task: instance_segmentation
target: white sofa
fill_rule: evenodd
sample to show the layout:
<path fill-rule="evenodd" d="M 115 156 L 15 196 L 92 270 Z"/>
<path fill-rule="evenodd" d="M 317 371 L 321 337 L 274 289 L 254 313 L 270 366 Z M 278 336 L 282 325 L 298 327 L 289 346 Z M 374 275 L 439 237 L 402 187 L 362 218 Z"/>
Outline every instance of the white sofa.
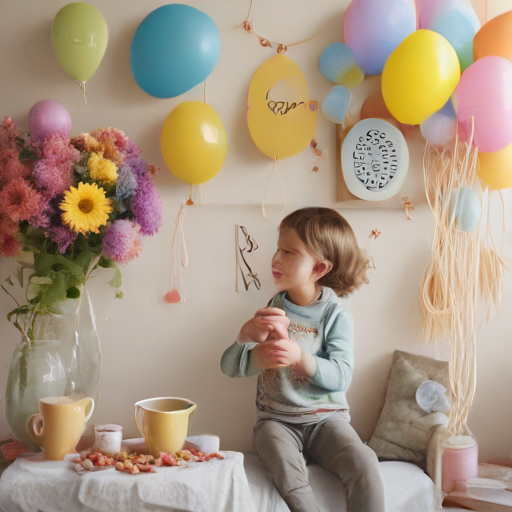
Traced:
<path fill-rule="evenodd" d="M 382 462 L 379 464 L 384 484 L 386 508 L 386 512 L 432 512 L 436 511 L 435 498 L 435 488 L 432 479 L 416 465 L 404 462 Z M 256 453 L 245 453 L 244 465 L 254 503 L 258 512 L 289 512 L 289 509 L 274 487 L 270 474 L 263 465 Z M 322 512 L 347 512 L 347 496 L 346 489 L 337 476 L 317 464 L 308 465 L 309 480 Z"/>

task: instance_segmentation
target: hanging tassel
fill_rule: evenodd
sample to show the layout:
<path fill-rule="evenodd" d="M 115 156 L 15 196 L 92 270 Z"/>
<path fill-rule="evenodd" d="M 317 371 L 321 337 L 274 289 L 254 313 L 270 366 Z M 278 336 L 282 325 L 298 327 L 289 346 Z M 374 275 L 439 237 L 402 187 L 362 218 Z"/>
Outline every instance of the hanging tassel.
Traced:
<path fill-rule="evenodd" d="M 184 231 L 185 211 L 186 205 L 182 204 L 179 209 L 176 219 L 171 244 L 171 267 L 172 269 L 170 291 L 165 296 L 166 303 L 176 303 L 185 301 L 184 286 L 182 269 L 188 267 L 188 256 L 186 246 Z M 175 279 L 178 279 L 180 292 L 175 285 Z"/>
<path fill-rule="evenodd" d="M 277 157 L 276 157 L 265 186 L 262 201 L 262 213 L 263 217 L 266 221 L 270 221 L 266 213 L 265 204 L 265 200 L 268 190 L 270 181 L 275 167 L 277 169 L 277 173 L 280 184 L 282 197 L 282 202 L 283 210 L 284 212 L 285 200 L 284 189 L 279 170 Z"/>

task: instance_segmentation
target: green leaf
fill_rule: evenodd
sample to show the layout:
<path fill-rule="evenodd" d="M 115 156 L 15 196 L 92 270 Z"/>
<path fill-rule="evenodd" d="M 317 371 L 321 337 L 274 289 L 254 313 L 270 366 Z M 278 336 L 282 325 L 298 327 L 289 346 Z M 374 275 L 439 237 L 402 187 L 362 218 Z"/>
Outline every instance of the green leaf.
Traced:
<path fill-rule="evenodd" d="M 47 276 L 52 269 L 58 272 L 63 269 L 61 267 L 66 268 L 69 274 L 74 277 L 76 284 L 84 283 L 84 273 L 81 267 L 69 259 L 62 255 L 57 255 L 45 254 L 36 259 L 35 266 L 36 276 Z"/>
<path fill-rule="evenodd" d="M 56 273 L 54 278 L 52 284 L 47 286 L 46 292 L 41 302 L 42 306 L 42 309 L 56 304 L 65 301 L 67 298 L 66 290 L 67 292 L 66 282 L 64 274 L 60 273 Z"/>
<path fill-rule="evenodd" d="M 75 287 L 71 287 L 67 289 L 66 294 L 67 298 L 70 299 L 76 299 L 80 297 L 80 292 L 79 288 Z"/>
<path fill-rule="evenodd" d="M 11 322 L 11 319 L 13 315 L 21 315 L 26 314 L 30 312 L 30 308 L 29 307 L 25 305 L 17 308 L 8 313 L 7 316 L 8 321 Z"/>
<path fill-rule="evenodd" d="M 111 260 L 104 257 L 102 257 L 99 261 L 98 265 L 103 268 L 113 268 L 115 272 L 113 278 L 106 283 L 116 288 L 120 288 L 122 284 L 122 275 L 120 270 L 117 264 Z"/>

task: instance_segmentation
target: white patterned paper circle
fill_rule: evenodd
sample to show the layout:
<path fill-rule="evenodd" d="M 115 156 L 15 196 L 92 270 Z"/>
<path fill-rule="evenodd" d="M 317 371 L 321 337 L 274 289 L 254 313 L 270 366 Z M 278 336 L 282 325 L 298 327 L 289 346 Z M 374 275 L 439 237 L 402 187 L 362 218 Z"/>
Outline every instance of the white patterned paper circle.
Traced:
<path fill-rule="evenodd" d="M 349 131 L 342 145 L 341 154 L 344 179 L 348 189 L 354 196 L 367 201 L 381 201 L 393 197 L 400 189 L 407 174 L 409 163 L 409 154 L 406 142 L 401 132 L 388 122 L 375 118 L 371 118 L 360 121 Z"/>

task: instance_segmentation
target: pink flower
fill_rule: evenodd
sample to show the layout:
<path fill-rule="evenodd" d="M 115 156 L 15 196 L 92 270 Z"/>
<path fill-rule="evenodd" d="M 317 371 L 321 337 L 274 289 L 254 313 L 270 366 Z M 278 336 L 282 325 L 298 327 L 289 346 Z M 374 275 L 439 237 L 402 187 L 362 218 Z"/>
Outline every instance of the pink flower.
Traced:
<path fill-rule="evenodd" d="M 4 119 L 0 127 L 0 149 L 16 149 L 16 141 L 17 133 L 15 125 L 12 119 L 8 116 L 4 118 Z"/>
<path fill-rule="evenodd" d="M 16 178 L 25 178 L 29 176 L 31 169 L 29 165 L 23 164 L 20 162 L 18 153 L 15 149 L 10 148 L 0 149 L 0 187 Z"/>
<path fill-rule="evenodd" d="M 0 233 L 0 255 L 7 257 L 16 257 L 21 253 L 22 244 L 13 236 L 8 234 L 3 236 Z"/>
<path fill-rule="evenodd" d="M 73 173 L 73 167 L 80 160 L 81 156 L 80 152 L 69 143 L 69 139 L 65 136 L 60 134 L 54 134 L 44 140 L 43 147 L 44 159 L 38 161 L 35 166 L 33 173 L 33 177 L 36 183 L 46 197 L 52 198 L 63 193 L 70 188 L 74 184 Z"/>
<path fill-rule="evenodd" d="M 5 185 L 5 187 L 0 192 L 0 213 L 2 213 L 15 222 L 24 220 L 28 220 L 32 217 L 40 213 L 44 203 L 44 199 L 28 182 L 21 178 L 16 178 Z"/>
<path fill-rule="evenodd" d="M 91 131 L 91 135 L 99 141 L 103 143 L 112 143 L 118 150 L 123 151 L 127 151 L 130 146 L 130 141 L 124 132 L 112 127 L 108 127 L 108 128 Z"/>
<path fill-rule="evenodd" d="M 135 258 L 142 250 L 142 243 L 139 236 L 140 228 L 138 225 L 130 220 L 124 219 L 116 221 L 106 228 L 102 244 L 104 254 L 108 258 L 116 262 L 126 264 Z"/>
<path fill-rule="evenodd" d="M 18 255 L 21 250 L 21 243 L 17 240 L 16 235 L 19 229 L 17 223 L 2 215 L 0 215 L 0 255 L 7 257 L 14 257 Z"/>

